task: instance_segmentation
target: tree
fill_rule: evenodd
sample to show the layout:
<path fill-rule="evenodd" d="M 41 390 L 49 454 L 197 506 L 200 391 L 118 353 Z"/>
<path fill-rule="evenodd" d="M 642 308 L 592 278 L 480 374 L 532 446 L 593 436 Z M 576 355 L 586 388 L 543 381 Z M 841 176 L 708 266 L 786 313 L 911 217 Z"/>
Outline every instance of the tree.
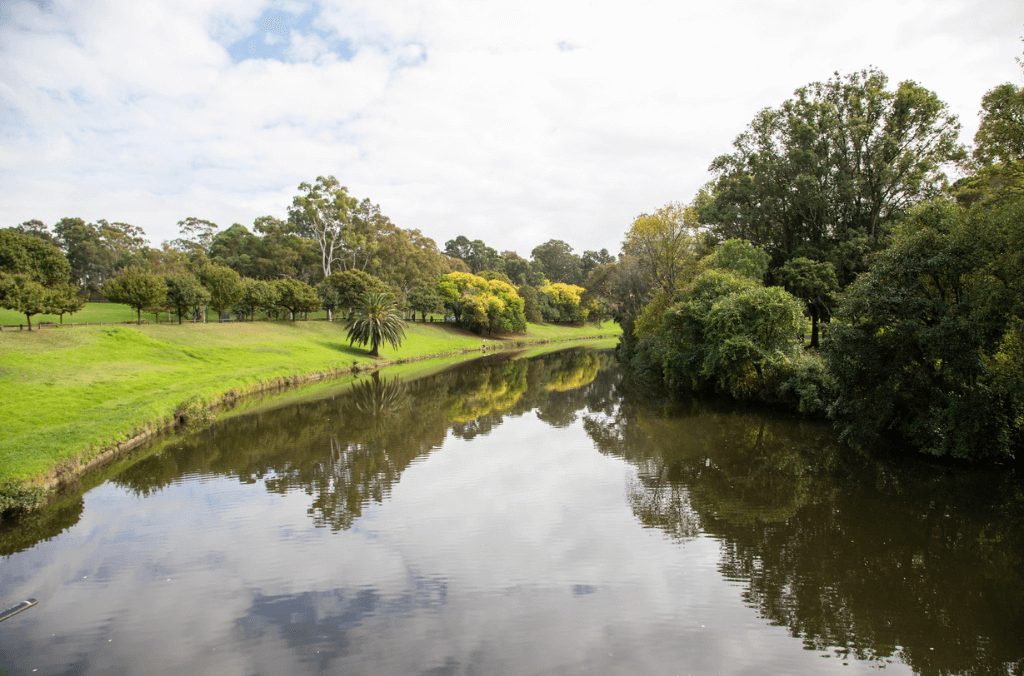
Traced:
<path fill-rule="evenodd" d="M 392 226 L 390 230 L 377 240 L 376 255 L 372 269 L 372 273 L 397 291 L 399 295 L 397 299 L 400 303 L 408 301 L 409 293 L 418 286 L 435 286 L 443 274 L 450 272 L 443 256 L 438 250 L 435 242 L 422 234 L 419 230 L 405 230 Z"/>
<path fill-rule="evenodd" d="M 257 250 L 260 243 L 259 238 L 251 232 L 242 224 L 236 223 L 225 230 L 214 235 L 209 246 L 209 259 L 213 263 L 230 267 L 241 275 L 251 277 L 257 274 L 256 266 Z"/>
<path fill-rule="evenodd" d="M 538 291 L 546 297 L 549 314 L 543 318 L 552 321 L 579 323 L 586 321 L 588 311 L 581 305 L 581 296 L 586 291 L 583 287 L 561 283 L 553 283 L 541 287 Z"/>
<path fill-rule="evenodd" d="M 49 295 L 47 302 L 48 308 L 47 313 L 59 315 L 60 323 L 63 324 L 63 314 L 75 314 L 83 308 L 86 300 L 78 294 L 74 286 L 64 285 L 48 289 Z"/>
<path fill-rule="evenodd" d="M 201 253 L 208 256 L 213 241 L 219 226 L 213 222 L 195 217 L 188 217 L 178 222 L 180 237 L 171 242 L 173 247 L 187 254 L 192 258 Z"/>
<path fill-rule="evenodd" d="M 543 321 L 539 297 L 539 292 L 536 287 L 524 284 L 517 287 L 517 291 L 524 301 L 524 317 L 527 322 L 538 324 Z"/>
<path fill-rule="evenodd" d="M 966 209 L 944 199 L 917 206 L 894 232 L 892 245 L 876 257 L 869 271 L 852 284 L 840 307 L 824 351 L 828 367 L 835 379 L 836 394 L 829 411 L 847 441 L 861 447 L 888 437 L 935 455 L 963 458 L 1014 458 L 1024 440 L 1024 282 L 1019 271 L 1024 268 L 1024 205 L 1018 202 L 991 207 L 984 204 Z"/>
<path fill-rule="evenodd" d="M 496 250 L 488 246 L 481 240 L 470 241 L 467 237 L 462 235 L 446 242 L 444 252 L 449 257 L 459 259 L 465 262 L 471 273 L 475 275 L 485 270 L 494 270 L 501 271 L 503 260 Z"/>
<path fill-rule="evenodd" d="M 413 312 L 420 312 L 423 321 L 426 321 L 428 313 L 440 313 L 444 311 L 444 305 L 441 298 L 436 291 L 436 285 L 427 286 L 425 285 L 414 288 L 409 294 L 407 301 Z"/>
<path fill-rule="evenodd" d="M 965 159 L 966 153 L 958 141 L 959 123 L 934 93 L 909 80 L 898 85 L 894 91 L 887 89 L 888 80 L 882 72 L 871 69 L 801 87 L 781 107 L 762 110 L 734 143 L 735 152 L 716 158 L 709 168 L 715 175 L 710 198 L 700 201 L 700 221 L 711 224 L 719 239 L 742 238 L 766 249 L 771 259 L 769 278 L 791 258 L 802 257 L 833 264 L 840 286 L 845 287 L 866 267 L 865 253 L 879 244 L 880 233 L 916 203 L 940 193 L 946 186 L 945 165 Z"/>
<path fill-rule="evenodd" d="M 831 310 L 839 289 L 833 264 L 829 262 L 818 262 L 801 256 L 787 261 L 780 271 L 780 277 L 788 291 L 803 300 L 806 306 L 806 314 L 810 317 L 812 324 L 811 342 L 809 348 L 819 348 L 819 321 L 823 319 L 828 320 L 831 315 Z"/>
<path fill-rule="evenodd" d="M 174 309 L 178 317 L 179 324 L 181 324 L 183 315 L 188 311 L 206 304 L 210 301 L 210 293 L 201 283 L 198 277 L 188 272 L 171 273 L 164 277 L 166 288 L 166 301 L 168 306 Z"/>
<path fill-rule="evenodd" d="M 274 281 L 274 287 L 278 297 L 277 304 L 290 312 L 290 316 L 293 322 L 297 315 L 304 312 L 317 312 L 321 307 L 321 301 L 315 290 L 307 284 L 298 280 L 290 279 L 284 279 Z"/>
<path fill-rule="evenodd" d="M 36 236 L 20 232 L 14 229 L 0 230 L 0 306 L 25 314 L 31 331 L 31 316 L 49 311 L 61 297 L 68 282 L 70 267 L 65 257 L 57 247 Z"/>
<path fill-rule="evenodd" d="M 505 275 L 515 284 L 519 286 L 525 285 L 535 287 L 543 285 L 545 281 L 544 273 L 539 265 L 534 264 L 518 255 L 515 251 L 506 251 L 501 253 L 502 267 Z"/>
<path fill-rule="evenodd" d="M 24 274 L 8 275 L 0 275 L 0 306 L 24 314 L 28 324 L 28 330 L 32 331 L 31 316 L 38 314 L 49 312 L 49 290 L 41 284 Z"/>
<path fill-rule="evenodd" d="M 51 244 L 57 244 L 54 235 L 50 232 L 45 223 L 37 219 L 32 219 L 12 228 L 23 234 L 31 235 Z"/>
<path fill-rule="evenodd" d="M 345 271 L 333 273 L 321 282 L 321 286 L 328 286 L 332 288 L 335 295 L 335 307 L 339 310 L 344 310 L 349 317 L 361 301 L 362 297 L 368 293 L 387 293 L 391 291 L 383 281 L 365 272 L 358 270 L 350 269 Z"/>
<path fill-rule="evenodd" d="M 438 284 L 437 290 L 445 306 L 455 317 L 457 322 L 478 333 L 488 332 L 493 333 L 521 331 L 525 329 L 526 321 L 523 314 L 524 302 L 512 286 L 500 280 L 487 280 L 479 276 L 466 273 L 453 272 L 443 276 Z"/>
<path fill-rule="evenodd" d="M 392 295 L 384 293 L 367 293 L 361 299 L 355 315 L 347 320 L 349 344 L 371 345 L 370 357 L 379 357 L 379 346 L 385 341 L 397 349 L 404 338 L 405 323 L 400 317 Z"/>
<path fill-rule="evenodd" d="M 242 279 L 242 294 L 236 306 L 239 310 L 248 315 L 251 322 L 258 310 L 268 311 L 278 305 L 279 297 L 274 283 L 262 280 Z"/>
<path fill-rule="evenodd" d="M 12 229 L 0 230 L 0 274 L 14 275 L 19 274 L 25 275 L 30 280 L 41 284 L 46 287 L 55 287 L 67 284 L 71 268 L 66 258 L 56 246 L 30 234 L 25 234 Z"/>
<path fill-rule="evenodd" d="M 55 224 L 53 229 L 59 246 L 64 253 L 70 266 L 72 279 L 86 295 L 98 290 L 105 277 L 105 267 L 102 261 L 102 249 L 98 230 L 92 224 L 88 224 L 81 218 L 74 217 L 62 219 Z"/>
<path fill-rule="evenodd" d="M 1013 84 L 1007 83 L 992 89 L 983 96 L 982 101 L 981 121 L 974 138 L 975 146 L 972 157 L 982 166 L 991 166 L 998 163 L 1011 164 L 1024 160 L 1024 89 Z"/>
<path fill-rule="evenodd" d="M 573 248 L 564 241 L 552 239 L 534 248 L 531 254 L 535 264 L 539 264 L 546 278 L 554 283 L 578 284 L 583 281 L 583 275 L 581 271 L 581 261 L 579 257 L 572 253 Z"/>
<path fill-rule="evenodd" d="M 752 245 L 749 241 L 738 239 L 731 239 L 723 242 L 715 247 L 711 253 L 701 259 L 703 267 L 729 271 L 740 276 L 748 278 L 758 282 L 763 282 L 769 263 L 769 258 L 762 248 Z"/>
<path fill-rule="evenodd" d="M 137 311 L 137 324 L 141 324 L 141 313 L 143 309 L 147 310 L 162 307 L 166 301 L 167 286 L 161 277 L 137 268 L 127 268 L 104 284 L 103 293 L 111 302 L 120 303 L 128 305 Z"/>
<path fill-rule="evenodd" d="M 344 243 L 344 236 L 351 221 L 350 213 L 358 204 L 356 199 L 348 195 L 347 187 L 341 185 L 334 176 L 318 176 L 315 184 L 301 183 L 298 189 L 304 193 L 293 198 L 293 205 L 289 210 L 289 221 L 297 233 L 316 242 L 320 251 L 323 276 L 328 277 L 333 271 L 336 253 Z"/>
<path fill-rule="evenodd" d="M 585 251 L 581 257 L 580 262 L 580 269 L 581 279 L 585 280 L 594 269 L 602 265 L 607 265 L 615 262 L 615 257 L 610 254 L 606 248 L 603 248 L 599 251 Z"/>
<path fill-rule="evenodd" d="M 679 203 L 670 203 L 651 214 L 641 214 L 634 221 L 627 232 L 623 244 L 623 252 L 634 259 L 642 272 L 650 281 L 651 285 L 659 288 L 670 296 L 674 294 L 677 287 L 695 272 L 697 259 L 694 238 L 696 230 L 696 211 Z"/>
<path fill-rule="evenodd" d="M 237 272 L 225 266 L 219 265 L 208 265 L 200 269 L 199 276 L 200 280 L 209 293 L 209 304 L 218 314 L 218 321 L 220 321 L 220 316 L 240 299 L 243 291 L 241 278 Z"/>

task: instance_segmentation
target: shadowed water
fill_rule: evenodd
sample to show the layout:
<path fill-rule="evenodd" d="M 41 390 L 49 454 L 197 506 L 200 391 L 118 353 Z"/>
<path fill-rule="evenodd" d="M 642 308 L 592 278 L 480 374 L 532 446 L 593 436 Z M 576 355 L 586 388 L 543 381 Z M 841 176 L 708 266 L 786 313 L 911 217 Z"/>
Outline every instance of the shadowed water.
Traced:
<path fill-rule="evenodd" d="M 67 496 L 49 508 L 0 525 L 0 607 L 34 596 L 40 604 L 0 624 L 0 674 L 58 674 L 816 674 L 831 673 L 1024 674 L 1024 493 L 1011 476 L 854 454 L 837 447 L 829 425 L 705 402 L 668 400 L 625 378 L 608 352 L 574 349 L 533 358 L 489 357 L 414 381 L 372 375 L 319 399 L 238 415 L 122 464 L 107 481 L 81 496 Z"/>

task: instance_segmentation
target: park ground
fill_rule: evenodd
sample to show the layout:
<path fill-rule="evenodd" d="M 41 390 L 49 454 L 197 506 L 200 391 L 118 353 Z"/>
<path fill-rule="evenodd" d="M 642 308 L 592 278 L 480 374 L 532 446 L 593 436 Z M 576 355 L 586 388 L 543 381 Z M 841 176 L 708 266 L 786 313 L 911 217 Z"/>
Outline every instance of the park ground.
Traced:
<path fill-rule="evenodd" d="M 500 337 L 481 337 L 444 323 L 409 323 L 401 347 L 381 346 L 381 359 L 370 359 L 366 349 L 350 346 L 340 321 L 277 322 L 77 326 L 31 331 L 0 331 L 0 430 L 0 486 L 6 481 L 51 486 L 74 477 L 98 455 L 172 424 L 177 408 L 192 396 L 209 405 L 278 387 L 359 370 L 439 356 L 515 348 L 528 344 L 618 336 L 620 329 L 616 324 L 574 326 L 529 324 L 526 333 Z"/>

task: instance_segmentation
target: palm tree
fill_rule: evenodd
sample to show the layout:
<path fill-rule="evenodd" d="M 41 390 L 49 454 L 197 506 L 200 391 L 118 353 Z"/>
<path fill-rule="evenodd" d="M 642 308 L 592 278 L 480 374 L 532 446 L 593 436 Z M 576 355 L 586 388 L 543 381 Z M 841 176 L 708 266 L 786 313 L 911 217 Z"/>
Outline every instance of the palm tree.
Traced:
<path fill-rule="evenodd" d="M 346 321 L 350 344 L 371 345 L 370 356 L 379 357 L 378 349 L 380 344 L 386 341 L 397 349 L 405 335 L 404 331 L 405 323 L 398 314 L 397 306 L 389 293 L 364 293 L 355 314 Z"/>

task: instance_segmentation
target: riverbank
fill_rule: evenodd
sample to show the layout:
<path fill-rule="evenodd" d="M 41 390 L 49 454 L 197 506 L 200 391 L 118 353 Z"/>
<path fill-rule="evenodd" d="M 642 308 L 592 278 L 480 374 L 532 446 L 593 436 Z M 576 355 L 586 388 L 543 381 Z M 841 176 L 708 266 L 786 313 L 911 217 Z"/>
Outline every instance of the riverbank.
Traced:
<path fill-rule="evenodd" d="M 370 359 L 366 350 L 349 346 L 341 323 L 313 322 L 260 322 L 245 324 L 94 326 L 32 332 L 0 332 L 0 384 L 6 393 L 0 404 L 0 484 L 52 487 L 73 478 L 109 454 L 127 450 L 174 423 L 175 412 L 186 400 L 196 396 L 209 406 L 290 384 L 315 381 L 349 372 L 431 357 L 511 348 L 551 341 L 576 340 L 619 335 L 619 326 L 608 322 L 600 326 L 529 325 L 526 333 L 500 338 L 483 338 L 442 323 L 409 323 L 406 341 L 397 349 L 381 347 L 382 359 Z"/>

